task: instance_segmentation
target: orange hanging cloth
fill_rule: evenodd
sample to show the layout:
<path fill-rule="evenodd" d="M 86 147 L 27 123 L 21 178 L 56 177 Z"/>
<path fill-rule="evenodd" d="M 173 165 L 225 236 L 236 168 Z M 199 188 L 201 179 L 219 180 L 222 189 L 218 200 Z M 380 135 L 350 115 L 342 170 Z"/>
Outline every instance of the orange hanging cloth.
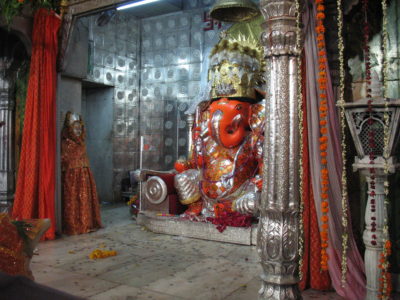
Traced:
<path fill-rule="evenodd" d="M 56 223 L 55 216 L 55 163 L 56 141 L 56 81 L 57 77 L 56 68 L 56 61 L 58 46 L 57 34 L 61 21 L 52 11 L 41 9 L 35 13 L 32 37 L 32 54 L 26 104 L 26 108 L 19 170 L 17 180 L 17 185 L 12 215 L 16 219 L 49 218 L 52 225 L 45 235 L 45 239 L 54 239 Z"/>

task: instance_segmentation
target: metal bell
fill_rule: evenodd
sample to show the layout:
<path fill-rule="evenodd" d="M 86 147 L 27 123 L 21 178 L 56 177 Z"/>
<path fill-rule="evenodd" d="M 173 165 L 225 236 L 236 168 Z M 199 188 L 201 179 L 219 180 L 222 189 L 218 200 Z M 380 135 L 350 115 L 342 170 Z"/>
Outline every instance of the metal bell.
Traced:
<path fill-rule="evenodd" d="M 210 15 L 213 19 L 226 22 L 239 22 L 248 20 L 258 15 L 260 12 L 256 4 L 249 0 L 217 0 L 213 7 L 211 8 Z"/>

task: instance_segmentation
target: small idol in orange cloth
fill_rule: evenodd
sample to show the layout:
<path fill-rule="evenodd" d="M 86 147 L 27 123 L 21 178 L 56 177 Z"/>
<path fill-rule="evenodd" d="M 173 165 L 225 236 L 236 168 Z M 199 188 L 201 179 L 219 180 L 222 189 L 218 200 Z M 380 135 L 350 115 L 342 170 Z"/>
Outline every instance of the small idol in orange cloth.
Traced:
<path fill-rule="evenodd" d="M 99 200 L 97 194 L 95 181 L 89 166 L 89 163 L 86 151 L 85 138 L 85 129 L 81 117 L 68 111 L 66 117 L 62 134 L 61 152 L 63 196 L 63 232 L 70 235 L 86 233 L 96 230 L 102 227 L 101 221 Z"/>

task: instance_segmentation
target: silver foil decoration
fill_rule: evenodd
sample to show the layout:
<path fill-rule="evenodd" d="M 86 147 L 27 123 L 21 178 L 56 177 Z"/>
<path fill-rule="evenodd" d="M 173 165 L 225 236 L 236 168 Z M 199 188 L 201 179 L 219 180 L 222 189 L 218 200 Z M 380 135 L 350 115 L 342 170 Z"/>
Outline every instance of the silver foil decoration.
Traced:
<path fill-rule="evenodd" d="M 243 214 L 247 214 L 256 215 L 258 212 L 260 204 L 261 194 L 257 187 L 254 183 L 249 183 L 245 190 L 244 194 L 237 199 L 233 202 L 233 206 L 234 210 L 239 212 Z"/>
<path fill-rule="evenodd" d="M 144 189 L 145 196 L 151 204 L 159 204 L 164 201 L 167 195 L 167 187 L 165 183 L 160 177 L 156 176 L 152 176 L 145 182 Z"/>
<path fill-rule="evenodd" d="M 189 169 L 175 176 L 174 181 L 175 186 L 178 192 L 179 197 L 180 201 L 184 204 L 189 204 L 199 200 L 201 196 L 199 188 L 200 171 L 196 169 Z"/>
<path fill-rule="evenodd" d="M 265 30 L 261 39 L 265 49 L 267 68 L 266 76 L 267 80 L 267 96 L 265 133 L 263 182 L 257 243 L 257 250 L 260 256 L 263 270 L 262 279 L 262 286 L 259 292 L 259 299 L 302 299 L 298 286 L 298 261 L 299 225 L 299 178 L 298 174 L 299 162 L 299 127 L 297 89 L 298 83 L 298 72 L 297 57 L 302 49 L 296 49 L 296 4 L 294 0 L 261 0 L 260 5 L 261 11 L 266 21 L 263 26 Z"/>

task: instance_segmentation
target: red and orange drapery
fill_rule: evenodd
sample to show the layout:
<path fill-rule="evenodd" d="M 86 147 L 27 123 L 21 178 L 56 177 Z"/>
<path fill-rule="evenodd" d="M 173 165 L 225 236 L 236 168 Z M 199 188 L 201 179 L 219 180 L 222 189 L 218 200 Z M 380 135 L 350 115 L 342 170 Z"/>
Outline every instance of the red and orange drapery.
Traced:
<path fill-rule="evenodd" d="M 304 249 L 302 271 L 303 277 L 299 284 L 301 290 L 309 288 L 317 290 L 327 290 L 331 288 L 331 280 L 328 272 L 321 270 L 321 254 L 321 241 L 320 232 L 318 224 L 318 218 L 316 210 L 311 178 L 309 145 L 308 132 L 307 110 L 306 67 L 305 62 L 303 58 L 302 67 L 302 89 L 303 99 L 302 103 L 303 117 L 303 151 L 302 156 L 303 180 L 303 192 L 302 196 L 304 208 L 303 213 L 304 243 Z"/>
<path fill-rule="evenodd" d="M 41 8 L 35 13 L 32 37 L 32 54 L 26 104 L 26 108 L 20 162 L 17 180 L 17 186 L 12 214 L 15 219 L 50 218 L 51 226 L 45 235 L 45 239 L 55 239 L 55 164 L 56 142 L 56 61 L 58 46 L 57 34 L 61 21 L 55 13 Z"/>

